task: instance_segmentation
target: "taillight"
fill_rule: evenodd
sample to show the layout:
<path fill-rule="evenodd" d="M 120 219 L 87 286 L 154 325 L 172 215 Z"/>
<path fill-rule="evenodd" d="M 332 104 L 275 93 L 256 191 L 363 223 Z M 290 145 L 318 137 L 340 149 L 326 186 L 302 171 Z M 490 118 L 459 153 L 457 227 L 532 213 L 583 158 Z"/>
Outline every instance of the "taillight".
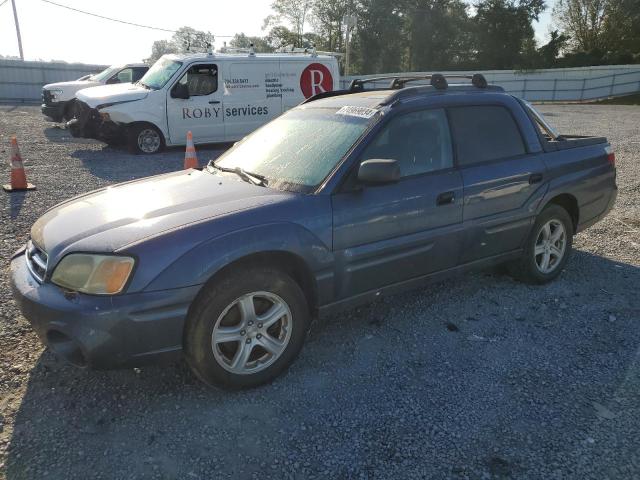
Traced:
<path fill-rule="evenodd" d="M 611 166 L 615 167 L 615 154 L 611 146 L 608 146 L 604 148 L 607 155 L 607 159 Z"/>

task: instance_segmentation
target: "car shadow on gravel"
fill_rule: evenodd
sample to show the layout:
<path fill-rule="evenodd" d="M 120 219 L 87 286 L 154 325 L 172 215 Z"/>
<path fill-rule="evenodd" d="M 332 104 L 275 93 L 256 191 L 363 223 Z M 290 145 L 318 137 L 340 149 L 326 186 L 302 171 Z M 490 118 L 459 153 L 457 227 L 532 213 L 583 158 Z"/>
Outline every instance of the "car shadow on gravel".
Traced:
<path fill-rule="evenodd" d="M 184 149 L 180 147 L 171 147 L 160 153 L 151 155 L 137 155 L 129 153 L 125 148 L 106 146 L 101 149 L 78 149 L 70 155 L 80 160 L 87 169 L 95 176 L 111 182 L 119 182 L 181 170 L 184 162 Z M 216 158 L 230 147 L 226 144 L 217 144 L 197 147 L 197 155 L 199 164 L 202 168 L 212 159 Z"/>
<path fill-rule="evenodd" d="M 269 385 L 249 391 L 227 392 L 204 388 L 183 362 L 165 366 L 106 372 L 82 370 L 65 365 L 46 350 L 32 370 L 15 419 L 5 467 L 7 480 L 30 478 L 88 478 L 100 472 L 102 478 L 253 478 L 302 478 L 312 473 L 323 478 L 358 478 L 358 473 L 375 473 L 375 478 L 410 478 L 431 464 L 439 468 L 437 478 L 507 478 L 534 475 L 560 458 L 572 478 L 579 478 L 580 455 L 589 455 L 591 465 L 604 470 L 606 462 L 623 462 L 624 449 L 605 455 L 589 450 L 594 442 L 621 435 L 616 417 L 634 397 L 632 377 L 639 372 L 640 339 L 633 326 L 639 312 L 633 293 L 629 295 L 624 284 L 638 285 L 640 268 L 576 250 L 571 265 L 556 282 L 540 287 L 525 286 L 495 272 L 475 274 L 384 299 L 371 305 L 345 312 L 315 326 L 301 357 L 288 373 Z M 425 338 L 416 348 L 408 348 L 416 339 L 415 325 Z M 445 321 L 455 321 L 459 328 L 447 329 Z"/>

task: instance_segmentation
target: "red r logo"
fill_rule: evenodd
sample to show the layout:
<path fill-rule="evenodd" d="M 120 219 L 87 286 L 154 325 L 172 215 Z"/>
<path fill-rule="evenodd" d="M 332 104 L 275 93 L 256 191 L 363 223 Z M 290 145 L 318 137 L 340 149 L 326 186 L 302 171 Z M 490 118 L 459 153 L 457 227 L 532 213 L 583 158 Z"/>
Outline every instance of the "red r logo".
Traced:
<path fill-rule="evenodd" d="M 333 90 L 333 79 L 330 70 L 325 65 L 318 63 L 314 63 L 307 66 L 303 71 L 300 78 L 300 87 L 305 98 L 308 98 L 319 93 L 321 93 Z"/>

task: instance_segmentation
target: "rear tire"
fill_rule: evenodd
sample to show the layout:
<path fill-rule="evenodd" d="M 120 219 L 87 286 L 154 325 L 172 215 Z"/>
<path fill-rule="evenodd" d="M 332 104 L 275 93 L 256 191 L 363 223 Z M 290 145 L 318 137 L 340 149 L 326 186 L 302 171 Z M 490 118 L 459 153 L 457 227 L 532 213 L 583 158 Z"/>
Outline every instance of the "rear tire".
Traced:
<path fill-rule="evenodd" d="M 136 154 L 153 154 L 161 152 L 165 147 L 165 142 L 164 137 L 158 128 L 151 124 L 147 123 L 141 123 L 130 126 L 127 131 L 127 143 L 130 152 Z"/>
<path fill-rule="evenodd" d="M 571 252 L 573 236 L 573 222 L 568 212 L 559 205 L 551 204 L 546 207 L 538 216 L 526 242 L 523 257 L 507 265 L 511 275 L 521 281 L 531 284 L 542 284 L 552 281 L 561 273 L 567 262 Z"/>
<path fill-rule="evenodd" d="M 309 308 L 304 294 L 299 285 L 288 275 L 274 268 L 266 267 L 255 267 L 232 271 L 204 287 L 205 291 L 195 299 L 185 325 L 184 350 L 187 361 L 197 376 L 208 385 L 234 389 L 254 387 L 269 382 L 285 370 L 294 360 L 302 348 L 310 323 Z"/>

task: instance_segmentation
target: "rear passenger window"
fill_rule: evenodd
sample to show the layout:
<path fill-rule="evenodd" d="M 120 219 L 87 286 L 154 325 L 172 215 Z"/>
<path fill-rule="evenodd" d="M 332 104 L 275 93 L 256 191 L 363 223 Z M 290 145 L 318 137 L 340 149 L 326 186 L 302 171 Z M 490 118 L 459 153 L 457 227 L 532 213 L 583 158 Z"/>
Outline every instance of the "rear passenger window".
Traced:
<path fill-rule="evenodd" d="M 391 120 L 365 149 L 361 160 L 374 159 L 393 159 L 397 161 L 400 168 L 401 176 L 404 177 L 452 167 L 452 153 L 450 136 L 445 112 L 441 109 L 431 109 L 404 114 Z"/>
<path fill-rule="evenodd" d="M 506 108 L 499 106 L 468 106 L 450 108 L 449 112 L 452 130 L 455 141 L 458 164 L 464 166 L 521 155 L 527 153 L 519 130 L 512 116 Z"/>

